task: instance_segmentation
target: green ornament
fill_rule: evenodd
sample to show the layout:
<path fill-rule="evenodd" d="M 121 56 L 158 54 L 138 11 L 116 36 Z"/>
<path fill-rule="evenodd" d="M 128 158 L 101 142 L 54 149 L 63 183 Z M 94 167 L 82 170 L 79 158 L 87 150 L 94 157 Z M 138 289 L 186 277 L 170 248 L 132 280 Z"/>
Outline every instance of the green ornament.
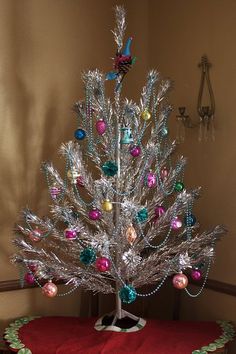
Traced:
<path fill-rule="evenodd" d="M 102 166 L 102 170 L 106 176 L 110 176 L 111 177 L 115 175 L 116 175 L 117 171 L 118 171 L 118 167 L 116 163 L 112 161 L 109 161 L 105 162 Z"/>
<path fill-rule="evenodd" d="M 176 192 L 180 192 L 183 191 L 183 190 L 185 187 L 183 183 L 179 181 L 178 180 L 175 184 L 175 187 L 174 188 Z"/>
<path fill-rule="evenodd" d="M 137 292 L 136 292 L 135 288 L 130 285 L 125 285 L 124 287 L 120 289 L 119 294 L 119 296 L 122 302 L 128 304 L 134 302 L 137 296 Z"/>
<path fill-rule="evenodd" d="M 96 259 L 96 253 L 94 249 L 92 248 L 85 248 L 80 254 L 80 261 L 85 265 L 89 265 L 93 263 Z"/>
<path fill-rule="evenodd" d="M 145 222 L 148 218 L 148 212 L 146 208 L 141 209 L 137 214 L 136 219 L 139 223 L 141 223 Z"/>

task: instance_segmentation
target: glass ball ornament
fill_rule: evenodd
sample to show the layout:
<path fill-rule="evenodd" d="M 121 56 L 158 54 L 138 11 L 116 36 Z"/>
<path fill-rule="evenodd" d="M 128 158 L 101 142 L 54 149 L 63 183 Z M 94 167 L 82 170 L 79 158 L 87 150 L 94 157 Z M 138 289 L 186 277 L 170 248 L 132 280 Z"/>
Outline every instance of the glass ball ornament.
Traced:
<path fill-rule="evenodd" d="M 69 240 L 73 240 L 77 238 L 77 231 L 74 229 L 73 229 L 68 228 L 64 230 L 64 234 L 65 238 Z"/>
<path fill-rule="evenodd" d="M 96 253 L 94 249 L 89 247 L 87 248 L 85 248 L 82 252 L 81 250 L 80 257 L 80 261 L 85 265 L 90 265 L 95 262 L 96 258 Z"/>
<path fill-rule="evenodd" d="M 137 220 L 140 224 L 141 223 L 145 222 L 148 218 L 148 212 L 146 208 L 143 208 L 137 213 L 136 218 L 136 222 Z"/>
<path fill-rule="evenodd" d="M 86 133 L 84 129 L 80 128 L 78 128 L 74 133 L 74 137 L 78 140 L 82 140 L 86 137 Z"/>
<path fill-rule="evenodd" d="M 186 226 L 191 226 L 191 227 L 195 225 L 196 221 L 196 217 L 192 214 L 187 214 L 184 219 L 184 222 Z"/>
<path fill-rule="evenodd" d="M 125 285 L 125 286 L 121 288 L 119 292 L 119 296 L 122 302 L 128 304 L 129 304 L 135 301 L 137 296 L 137 293 L 134 287 L 130 285 Z"/>
<path fill-rule="evenodd" d="M 27 265 L 27 266 L 31 272 L 36 272 L 38 268 L 38 264 L 34 262 L 29 262 Z"/>
<path fill-rule="evenodd" d="M 76 184 L 77 182 L 77 178 L 80 176 L 78 170 L 74 167 L 70 169 L 67 172 L 67 176 L 71 183 L 72 184 Z"/>
<path fill-rule="evenodd" d="M 96 128 L 97 132 L 99 135 L 103 135 L 105 132 L 107 127 L 106 123 L 103 119 L 99 119 L 96 123 Z"/>
<path fill-rule="evenodd" d="M 27 272 L 24 277 L 25 282 L 29 284 L 34 284 L 35 280 L 35 279 L 34 275 L 30 272 Z"/>
<path fill-rule="evenodd" d="M 182 289 L 186 288 L 188 284 L 188 280 L 187 276 L 182 273 L 178 273 L 180 274 L 177 274 L 173 277 L 172 282 L 173 286 L 177 289 Z"/>
<path fill-rule="evenodd" d="M 152 172 L 151 171 L 146 175 L 145 180 L 146 186 L 149 188 L 154 188 L 156 185 L 156 175 Z"/>
<path fill-rule="evenodd" d="M 168 176 L 168 171 L 167 167 L 163 167 L 161 170 L 160 175 L 163 182 Z"/>
<path fill-rule="evenodd" d="M 197 281 L 201 280 L 202 276 L 202 272 L 198 269 L 193 269 L 191 272 L 191 278 L 196 281 Z"/>
<path fill-rule="evenodd" d="M 95 221 L 100 219 L 101 217 L 101 211 L 99 209 L 95 208 L 93 208 L 93 209 L 89 211 L 88 216 L 90 220 L 94 220 Z"/>
<path fill-rule="evenodd" d="M 58 291 L 57 287 L 51 280 L 47 282 L 42 288 L 42 294 L 46 296 L 51 298 L 56 296 Z"/>
<path fill-rule="evenodd" d="M 134 157 L 136 157 L 140 156 L 141 152 L 141 147 L 137 145 L 132 145 L 134 146 L 131 146 L 129 150 L 130 154 Z"/>
<path fill-rule="evenodd" d="M 37 228 L 33 230 L 29 233 L 29 237 L 31 241 L 35 242 L 39 242 L 42 238 L 43 234 L 42 230 L 41 230 L 38 228 Z"/>
<path fill-rule="evenodd" d="M 155 216 L 158 218 L 165 213 L 165 208 L 162 206 L 157 206 L 154 211 L 155 212 Z"/>
<path fill-rule="evenodd" d="M 164 127 L 161 131 L 161 135 L 162 137 L 166 137 L 169 133 L 169 131 L 167 127 Z"/>
<path fill-rule="evenodd" d="M 182 227 L 182 221 L 177 217 L 175 217 L 171 222 L 171 227 L 173 230 L 177 230 Z"/>
<path fill-rule="evenodd" d="M 127 229 L 126 232 L 126 238 L 128 242 L 128 243 L 132 245 L 136 239 L 137 238 L 137 234 L 135 229 L 132 224 L 130 224 Z"/>
<path fill-rule="evenodd" d="M 55 185 L 51 187 L 50 190 L 50 194 L 52 199 L 55 200 L 56 200 L 58 195 L 61 193 L 61 189 Z"/>
<path fill-rule="evenodd" d="M 151 113 L 146 109 L 141 113 L 141 118 L 145 121 L 149 121 L 147 120 L 151 119 Z"/>
<path fill-rule="evenodd" d="M 98 259 L 97 257 L 96 263 L 95 265 L 97 270 L 100 272 L 105 272 L 109 270 L 111 266 L 111 261 L 106 257 L 99 257 Z"/>
<path fill-rule="evenodd" d="M 80 175 L 79 175 L 76 180 L 76 183 L 77 187 L 84 187 L 84 180 L 82 176 Z"/>
<path fill-rule="evenodd" d="M 111 202 L 107 199 L 105 199 L 102 203 L 102 210 L 106 212 L 111 212 L 113 210 L 113 206 Z"/>
<path fill-rule="evenodd" d="M 111 177 L 115 176 L 118 170 L 118 167 L 116 163 L 112 161 L 109 161 L 105 162 L 102 166 L 102 170 L 106 176 L 110 176 Z"/>
<path fill-rule="evenodd" d="M 176 192 L 180 192 L 183 191 L 183 190 L 185 187 L 183 183 L 184 182 L 179 181 L 178 180 L 175 184 L 174 188 Z"/>

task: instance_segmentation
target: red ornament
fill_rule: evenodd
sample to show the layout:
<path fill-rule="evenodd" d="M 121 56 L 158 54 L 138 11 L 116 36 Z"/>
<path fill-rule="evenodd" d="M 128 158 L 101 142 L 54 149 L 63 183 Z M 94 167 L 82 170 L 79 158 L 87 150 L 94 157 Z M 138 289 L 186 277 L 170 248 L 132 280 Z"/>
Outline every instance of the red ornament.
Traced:
<path fill-rule="evenodd" d="M 97 132 L 99 135 L 103 135 L 105 133 L 107 125 L 106 127 L 106 125 L 105 121 L 103 119 L 99 119 L 96 123 L 96 128 Z"/>
<path fill-rule="evenodd" d="M 71 240 L 72 240 L 76 239 L 77 235 L 77 234 L 76 230 L 67 228 L 67 229 L 64 230 L 64 234 L 66 239 Z"/>
<path fill-rule="evenodd" d="M 57 286 L 51 281 L 47 282 L 42 288 L 42 294 L 46 296 L 52 298 L 50 297 L 55 297 L 57 294 L 57 290 L 58 292 Z"/>
<path fill-rule="evenodd" d="M 141 153 L 141 147 L 137 145 L 134 145 L 130 147 L 130 154 L 134 157 L 138 157 Z"/>
<path fill-rule="evenodd" d="M 30 272 L 29 272 L 25 274 L 24 279 L 28 284 L 34 284 L 35 279 L 33 274 Z"/>
<path fill-rule="evenodd" d="M 201 271 L 197 269 L 193 269 L 191 272 L 191 276 L 193 280 L 197 281 L 201 280 L 202 276 L 202 275 Z"/>
<path fill-rule="evenodd" d="M 76 183 L 77 187 L 84 187 L 84 181 L 82 176 L 80 176 L 76 179 Z"/>
<path fill-rule="evenodd" d="M 176 289 L 182 289 L 186 288 L 188 284 L 188 280 L 187 276 L 181 273 L 177 274 L 173 277 L 172 281 L 173 285 Z"/>
<path fill-rule="evenodd" d="M 99 272 L 105 272 L 109 270 L 111 265 L 111 264 L 110 260 L 106 257 L 101 257 L 96 260 L 96 267 Z"/>
<path fill-rule="evenodd" d="M 29 268 L 31 272 L 36 272 L 38 268 L 38 267 L 37 263 L 31 262 L 28 264 L 28 268 Z"/>
<path fill-rule="evenodd" d="M 37 228 L 33 230 L 29 233 L 29 237 L 31 241 L 36 242 L 40 241 L 42 238 L 43 232 L 39 229 Z"/>

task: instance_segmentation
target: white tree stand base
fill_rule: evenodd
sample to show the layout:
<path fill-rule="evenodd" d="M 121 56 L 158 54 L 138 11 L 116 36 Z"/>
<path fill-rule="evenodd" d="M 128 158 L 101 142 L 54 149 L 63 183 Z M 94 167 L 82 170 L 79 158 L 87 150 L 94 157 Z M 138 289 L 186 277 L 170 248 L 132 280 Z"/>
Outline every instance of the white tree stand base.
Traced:
<path fill-rule="evenodd" d="M 123 332 L 135 332 L 141 330 L 146 324 L 146 320 L 139 318 L 132 314 L 122 309 L 121 312 L 121 317 L 118 317 L 116 311 L 104 315 L 96 321 L 94 328 L 98 331 L 104 331 Z M 132 327 L 130 328 L 122 328 L 116 325 L 117 320 L 125 318 L 126 317 L 138 322 Z M 112 325 L 104 325 L 103 323 L 103 319 L 108 316 L 109 317 L 114 316 L 114 318 L 111 324 Z"/>

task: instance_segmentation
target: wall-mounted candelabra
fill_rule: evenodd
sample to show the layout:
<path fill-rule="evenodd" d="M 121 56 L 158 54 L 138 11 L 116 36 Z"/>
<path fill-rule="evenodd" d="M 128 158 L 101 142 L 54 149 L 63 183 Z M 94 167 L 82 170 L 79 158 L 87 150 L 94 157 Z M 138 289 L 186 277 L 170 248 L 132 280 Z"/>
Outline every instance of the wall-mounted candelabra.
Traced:
<path fill-rule="evenodd" d="M 199 127 L 198 141 L 202 141 L 215 140 L 214 118 L 215 110 L 215 103 L 214 96 L 210 80 L 209 69 L 211 66 L 206 56 L 202 56 L 200 65 L 198 65 L 201 69 L 201 78 L 199 91 L 197 105 L 197 111 L 199 118 L 196 123 L 191 120 L 190 116 L 186 114 L 186 107 L 179 107 L 179 114 L 176 116 L 177 120 L 177 142 L 183 142 L 185 139 L 185 132 L 186 128 L 192 128 Z M 208 103 L 208 105 L 204 104 L 203 101 Z M 206 90 L 205 95 L 204 94 L 204 89 Z"/>

